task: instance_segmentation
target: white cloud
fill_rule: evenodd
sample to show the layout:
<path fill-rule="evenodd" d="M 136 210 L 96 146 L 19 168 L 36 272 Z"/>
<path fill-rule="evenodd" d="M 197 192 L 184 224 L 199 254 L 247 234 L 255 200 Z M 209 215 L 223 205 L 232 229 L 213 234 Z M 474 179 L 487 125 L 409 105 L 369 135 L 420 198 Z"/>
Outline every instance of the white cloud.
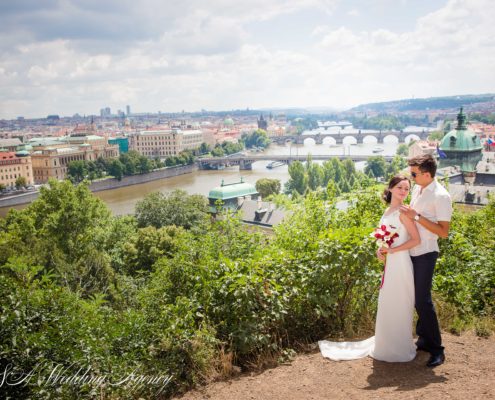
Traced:
<path fill-rule="evenodd" d="M 362 78 L 365 83 L 360 89 L 371 98 L 389 98 L 407 96 L 414 92 L 418 96 L 425 96 L 473 92 L 487 92 L 495 90 L 495 76 L 492 72 L 492 66 L 495 62 L 495 53 L 488 49 L 495 47 L 495 27 L 485 11 L 491 8 L 489 2 L 480 0 L 472 2 L 452 0 L 445 7 L 418 20 L 415 30 L 404 33 L 396 33 L 382 29 L 370 32 L 354 32 L 343 27 L 329 32 L 317 43 L 316 48 L 331 59 L 338 54 L 340 59 L 348 60 L 348 77 L 358 70 L 363 71 Z M 381 92 L 373 97 L 372 86 L 381 81 Z"/>
<path fill-rule="evenodd" d="M 366 31 L 353 30 L 340 19 L 331 20 L 342 25 L 322 25 L 320 18 L 304 40 L 306 46 L 286 44 L 282 49 L 267 45 L 262 39 L 254 43 L 249 29 L 261 19 L 269 26 L 272 18 L 313 11 L 331 18 L 338 1 L 298 0 L 281 1 L 249 0 L 243 3 L 219 0 L 206 3 L 195 0 L 186 0 L 164 9 L 163 2 L 149 0 L 138 4 L 129 0 L 121 2 L 53 2 L 52 17 L 44 8 L 26 9 L 22 12 L 6 11 L 17 24 L 9 26 L 21 34 L 16 42 L 12 33 L 0 28 L 0 39 L 7 38 L 0 46 L 0 117 L 39 116 L 50 114 L 96 113 L 100 107 L 122 108 L 128 103 L 137 111 L 167 111 L 282 106 L 325 106 L 346 107 L 362 102 L 407 97 L 495 91 L 495 75 L 492 71 L 495 63 L 495 29 L 489 14 L 489 0 L 451 0 L 444 7 L 419 19 L 412 31 L 396 32 L 383 28 Z M 57 4 L 63 4 L 71 22 L 79 17 L 93 33 L 84 31 L 76 25 L 67 37 L 61 35 L 62 29 L 49 28 L 40 22 L 63 20 Z M 26 26 L 26 21 L 32 21 L 36 15 L 40 25 Z M 103 20 L 107 24 L 115 23 L 114 27 L 101 26 Z"/>
<path fill-rule="evenodd" d="M 347 12 L 347 16 L 348 15 L 352 17 L 355 17 L 360 15 L 360 13 L 358 9 L 354 8 L 352 9 L 351 9 Z"/>

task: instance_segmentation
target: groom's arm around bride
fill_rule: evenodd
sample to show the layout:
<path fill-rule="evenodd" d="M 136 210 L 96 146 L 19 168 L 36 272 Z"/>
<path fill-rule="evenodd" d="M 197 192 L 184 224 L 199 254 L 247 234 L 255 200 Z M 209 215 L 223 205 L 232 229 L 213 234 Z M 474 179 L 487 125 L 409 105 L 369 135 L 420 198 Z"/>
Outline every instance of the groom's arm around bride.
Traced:
<path fill-rule="evenodd" d="M 416 331 L 418 338 L 416 343 L 418 350 L 423 350 L 432 354 L 426 366 L 434 367 L 443 363 L 445 359 L 437 316 L 431 297 L 431 291 L 434 268 L 439 254 L 439 249 L 437 241 L 438 237 L 447 238 L 449 230 L 452 211 L 452 202 L 448 192 L 435 178 L 437 166 L 435 159 L 430 155 L 423 155 L 409 160 L 411 175 L 416 184 L 411 196 L 410 206 L 402 206 L 399 211 L 405 216 L 416 222 L 421 239 L 421 243 L 410 250 L 414 271 L 415 297 L 415 305 L 418 316 Z"/>

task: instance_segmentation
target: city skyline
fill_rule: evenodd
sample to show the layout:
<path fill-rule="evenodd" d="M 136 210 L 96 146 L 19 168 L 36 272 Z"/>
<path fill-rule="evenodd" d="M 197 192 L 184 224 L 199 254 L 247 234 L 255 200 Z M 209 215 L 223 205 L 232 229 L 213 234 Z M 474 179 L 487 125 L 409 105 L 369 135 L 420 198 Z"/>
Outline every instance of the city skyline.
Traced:
<path fill-rule="evenodd" d="M 178 112 L 182 111 L 307 107 L 323 107 L 343 109 L 365 103 L 415 97 L 428 97 L 495 92 L 495 51 L 494 5 L 488 0 L 374 1 L 305 0 L 273 1 L 248 0 L 240 4 L 221 0 L 205 3 L 193 0 L 172 5 L 153 0 L 136 3 L 129 1 L 98 2 L 93 0 L 39 1 L 26 0 L 13 3 L 0 3 L 0 118 L 11 119 L 21 115 L 30 118 L 49 115 L 98 114 L 103 107 L 124 110 L 129 103 L 133 112 Z"/>

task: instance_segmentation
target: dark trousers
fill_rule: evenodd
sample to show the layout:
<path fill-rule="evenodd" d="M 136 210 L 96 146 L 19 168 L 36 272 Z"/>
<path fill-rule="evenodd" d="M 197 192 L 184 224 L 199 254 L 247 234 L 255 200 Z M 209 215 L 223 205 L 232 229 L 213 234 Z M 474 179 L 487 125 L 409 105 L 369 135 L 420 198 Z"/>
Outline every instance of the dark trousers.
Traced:
<path fill-rule="evenodd" d="M 443 354 L 444 350 L 442 343 L 440 331 L 437 317 L 431 296 L 432 281 L 434 269 L 438 256 L 439 252 L 431 252 L 418 256 L 411 256 L 414 272 L 415 296 L 415 307 L 419 317 L 417 322 L 416 333 L 418 336 L 418 344 L 433 355 Z"/>

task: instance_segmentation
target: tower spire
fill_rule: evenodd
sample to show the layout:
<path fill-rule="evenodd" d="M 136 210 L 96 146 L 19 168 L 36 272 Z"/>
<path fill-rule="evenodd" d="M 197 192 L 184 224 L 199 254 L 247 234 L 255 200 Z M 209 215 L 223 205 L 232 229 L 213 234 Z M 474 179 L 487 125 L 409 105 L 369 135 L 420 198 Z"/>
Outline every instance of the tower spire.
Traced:
<path fill-rule="evenodd" d="M 467 129 L 466 122 L 467 118 L 465 114 L 463 112 L 463 108 L 461 105 L 459 113 L 457 116 L 457 125 L 456 130 L 465 130 Z"/>

